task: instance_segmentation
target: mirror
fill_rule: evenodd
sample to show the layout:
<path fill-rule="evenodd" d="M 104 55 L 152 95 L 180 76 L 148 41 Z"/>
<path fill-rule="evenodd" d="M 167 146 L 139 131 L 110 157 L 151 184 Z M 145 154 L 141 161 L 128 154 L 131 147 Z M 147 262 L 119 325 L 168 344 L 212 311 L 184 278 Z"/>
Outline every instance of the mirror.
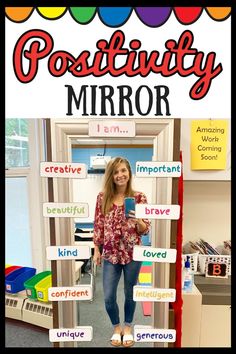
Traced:
<path fill-rule="evenodd" d="M 136 129 L 136 134 L 135 138 L 151 138 L 153 142 L 153 157 L 154 161 L 171 161 L 179 159 L 179 136 L 180 120 L 172 119 L 131 119 L 135 121 Z M 88 139 L 88 127 L 89 119 L 50 119 L 50 135 L 52 150 L 52 161 L 72 161 L 71 148 L 71 141 L 73 138 L 80 139 Z M 160 220 L 156 219 L 152 221 L 152 242 L 154 247 L 167 248 L 174 247 L 173 235 L 175 235 L 174 227 L 172 233 L 173 220 Z M 155 204 L 172 204 L 173 200 L 172 195 L 172 178 L 155 178 L 152 189 Z M 64 328 L 73 328 L 78 321 L 78 314 L 75 301 L 62 301 L 59 305 L 59 325 Z M 66 220 L 63 218 L 57 218 L 61 220 L 55 220 L 56 232 L 56 241 L 58 245 L 70 245 L 74 240 L 75 225 L 73 221 Z M 154 302 L 152 305 L 152 326 L 155 328 L 169 328 L 169 302 Z M 153 264 L 152 269 L 152 284 L 154 288 L 170 288 L 170 266 L 167 262 L 160 264 Z M 62 285 L 68 286 L 75 283 L 75 269 L 74 265 L 75 261 L 68 261 L 66 262 L 57 262 L 57 281 Z M 71 185 L 72 181 L 65 178 L 57 178 L 54 184 L 54 200 L 69 202 L 74 199 Z M 76 342 L 61 342 L 59 346 L 77 346 Z M 162 343 L 158 342 L 153 344 L 155 346 L 168 346 L 168 343 Z"/>
<path fill-rule="evenodd" d="M 72 186 L 73 202 L 87 202 L 89 205 L 89 216 L 86 218 L 75 218 L 75 241 L 79 244 L 90 244 L 93 248 L 92 235 L 93 237 L 94 217 L 96 200 L 98 193 L 102 190 L 105 166 L 94 164 L 94 158 L 102 156 L 108 161 L 112 158 L 118 156 L 126 158 L 131 164 L 133 179 L 133 186 L 134 190 L 143 192 L 147 197 L 148 204 L 154 203 L 152 190 L 153 182 L 153 178 L 141 178 L 135 176 L 136 161 L 151 161 L 153 154 L 153 138 L 149 137 L 144 138 L 120 139 L 115 138 L 105 139 L 80 138 L 74 137 L 71 140 L 71 150 L 72 162 L 76 162 L 85 163 L 88 167 L 88 174 L 86 179 L 72 179 Z M 91 301 L 83 301 L 77 302 L 78 314 L 78 325 L 85 326 L 93 325 L 93 338 L 92 342 L 78 342 L 78 347 L 100 347 L 104 346 L 111 347 L 109 340 L 113 331 L 111 323 L 104 306 L 104 297 L 102 283 L 102 266 L 95 267 L 90 258 L 89 260 L 85 260 L 80 270 L 80 279 L 77 280 L 81 284 L 91 284 L 93 295 Z M 151 325 L 152 321 L 151 314 L 151 302 L 137 302 L 133 324 L 144 325 Z M 143 286 L 146 285 L 151 285 L 152 271 L 151 262 L 144 262 L 140 270 L 138 284 Z M 117 302 L 119 306 L 121 323 L 123 325 L 124 288 L 123 273 L 118 285 L 117 296 Z M 142 245 L 151 246 L 151 231 L 146 235 L 142 235 Z M 135 343 L 135 347 L 151 347 L 153 343 Z M 75 264 L 79 266 L 80 260 Z M 91 248 L 93 254 L 95 249 Z"/>

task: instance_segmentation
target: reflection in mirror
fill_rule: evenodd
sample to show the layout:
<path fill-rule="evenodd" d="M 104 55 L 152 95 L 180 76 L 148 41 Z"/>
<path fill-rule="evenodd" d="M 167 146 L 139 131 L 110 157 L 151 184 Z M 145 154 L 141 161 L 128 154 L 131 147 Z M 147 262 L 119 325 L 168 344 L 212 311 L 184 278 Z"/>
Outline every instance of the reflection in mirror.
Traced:
<path fill-rule="evenodd" d="M 76 180 L 72 180 L 72 188 L 73 202 L 85 202 L 89 204 L 89 216 L 86 218 L 79 218 L 75 219 L 75 241 L 77 245 L 85 242 L 90 244 L 92 256 L 89 260 L 82 260 L 76 261 L 76 278 L 78 284 L 91 284 L 93 293 L 91 301 L 83 301 L 77 302 L 78 316 L 78 326 L 93 326 L 93 338 L 91 342 L 78 342 L 78 347 L 111 347 L 111 344 L 115 345 L 119 345 L 119 339 L 117 336 L 111 343 L 110 339 L 115 331 L 114 331 L 111 320 L 106 310 L 104 299 L 103 282 L 104 261 L 102 261 L 101 266 L 97 265 L 93 262 L 94 250 L 94 227 L 96 203 L 98 194 L 102 191 L 104 179 L 105 167 L 109 160 L 119 156 L 123 157 L 129 161 L 133 177 L 133 190 L 143 192 L 147 199 L 147 203 L 153 203 L 152 190 L 153 178 L 135 177 L 135 167 L 137 161 L 151 161 L 153 154 L 153 138 L 150 137 L 141 139 L 137 137 L 133 139 L 104 139 L 75 138 L 71 139 L 71 150 L 72 162 L 76 162 L 85 163 L 88 167 L 88 174 L 86 179 Z M 131 329 L 134 325 L 151 326 L 151 303 L 147 302 L 135 302 L 136 306 Z M 140 262 L 140 266 L 138 274 L 138 284 L 145 286 L 151 285 L 152 281 L 152 262 Z M 124 324 L 124 278 L 122 273 L 117 290 L 117 303 L 119 307 L 119 311 L 121 326 Z M 147 247 L 151 245 L 151 226 L 149 232 L 141 234 L 141 244 Z M 134 343 L 134 347 L 152 347 L 154 343 Z M 128 337 L 124 344 L 132 345 L 132 338 Z M 94 163 L 97 156 L 100 161 Z M 117 326 L 116 330 L 121 330 Z M 128 329 L 126 326 L 126 331 L 128 334 Z"/>

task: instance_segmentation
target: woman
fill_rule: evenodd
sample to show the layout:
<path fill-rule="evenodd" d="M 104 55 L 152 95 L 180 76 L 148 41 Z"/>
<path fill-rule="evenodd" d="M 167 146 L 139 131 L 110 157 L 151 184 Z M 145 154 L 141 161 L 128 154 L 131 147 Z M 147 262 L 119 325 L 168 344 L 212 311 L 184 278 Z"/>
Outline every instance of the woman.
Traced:
<path fill-rule="evenodd" d="M 147 199 L 144 193 L 132 190 L 132 171 L 129 163 L 125 158 L 117 157 L 109 161 L 105 172 L 103 192 L 100 192 L 97 197 L 94 225 L 94 242 L 95 246 L 94 253 L 94 261 L 97 265 L 101 265 L 101 260 L 103 257 L 103 286 L 105 302 L 105 307 L 115 331 L 110 339 L 113 346 L 121 346 L 123 336 L 123 346 L 128 347 L 134 344 L 132 332 L 132 324 L 136 303 L 133 299 L 133 286 L 137 284 L 139 272 L 142 262 L 133 260 L 133 246 L 141 244 L 141 235 L 149 233 L 150 225 L 149 219 L 138 219 L 134 217 L 126 218 L 124 211 L 124 197 L 134 197 L 136 203 L 147 203 Z M 124 274 L 124 292 L 125 296 L 124 311 L 124 329 L 121 325 L 119 315 L 119 310 L 116 299 L 117 287 L 121 277 L 122 269 Z M 101 246 L 104 250 L 100 253 Z"/>

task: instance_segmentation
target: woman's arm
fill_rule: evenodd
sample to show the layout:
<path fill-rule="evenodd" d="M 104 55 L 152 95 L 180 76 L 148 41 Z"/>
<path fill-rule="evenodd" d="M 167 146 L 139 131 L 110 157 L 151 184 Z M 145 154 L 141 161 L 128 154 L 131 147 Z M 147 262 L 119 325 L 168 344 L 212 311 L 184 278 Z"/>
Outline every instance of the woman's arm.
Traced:
<path fill-rule="evenodd" d="M 95 247 L 94 248 L 94 254 L 93 259 L 96 265 L 101 265 L 101 259 L 100 246 L 103 245 L 104 241 L 104 216 L 102 213 L 101 207 L 102 205 L 102 200 L 101 195 L 100 193 L 97 197 L 96 205 L 95 209 L 94 226 L 94 234 L 93 239 Z"/>
<path fill-rule="evenodd" d="M 148 234 L 150 230 L 150 224 L 151 226 L 150 220 L 146 219 L 142 219 L 138 218 L 137 220 L 136 218 L 136 224 L 137 232 L 140 234 Z M 145 194 L 141 192 L 138 198 L 138 204 L 147 204 L 147 198 Z"/>
<path fill-rule="evenodd" d="M 140 234 L 147 233 L 148 226 L 146 222 L 144 222 L 144 219 L 136 219 L 136 224 L 137 232 Z"/>
<path fill-rule="evenodd" d="M 94 250 L 93 260 L 96 265 L 101 265 L 101 259 L 102 259 L 100 251 L 99 246 L 95 245 Z"/>

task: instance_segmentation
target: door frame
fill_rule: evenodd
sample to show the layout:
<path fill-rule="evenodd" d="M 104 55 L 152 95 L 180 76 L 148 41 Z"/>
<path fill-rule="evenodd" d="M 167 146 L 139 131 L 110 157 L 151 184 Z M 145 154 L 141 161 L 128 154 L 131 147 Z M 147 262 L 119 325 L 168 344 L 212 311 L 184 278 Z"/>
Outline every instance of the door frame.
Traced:
<path fill-rule="evenodd" d="M 153 161 L 178 161 L 180 154 L 180 119 L 141 119 L 143 118 L 131 119 L 126 118 L 125 121 L 134 121 L 136 129 L 136 137 L 153 137 L 155 140 L 153 157 Z M 53 162 L 72 162 L 71 149 L 71 138 L 76 137 L 88 137 L 88 123 L 93 119 L 74 119 L 50 119 L 51 157 Z M 177 220 L 153 220 L 152 227 L 152 247 L 165 248 L 174 248 L 176 244 L 176 240 Z M 154 186 L 155 196 L 153 200 L 155 204 L 177 204 L 178 179 L 174 178 L 155 178 Z M 57 245 L 74 245 L 74 226 L 73 219 L 61 218 L 55 218 L 55 236 Z M 70 301 L 63 301 L 59 304 L 58 321 L 60 327 L 68 328 L 72 328 L 77 325 L 76 302 Z M 153 263 L 153 287 L 162 288 L 168 288 L 174 285 L 173 276 L 170 282 L 170 263 Z M 75 284 L 75 260 L 66 261 L 67 262 L 57 262 L 56 283 L 60 286 L 73 286 L 70 284 Z M 73 200 L 72 195 L 71 180 L 62 178 L 53 178 L 54 202 L 69 202 Z M 153 302 L 152 309 L 152 319 L 154 328 L 169 328 L 169 303 Z M 76 346 L 74 342 L 60 342 L 60 346 Z M 156 342 L 154 346 L 161 347 L 165 347 L 169 344 Z M 175 270 L 175 263 L 172 267 L 173 271 Z M 115 120 L 106 118 L 106 121 Z M 124 121 L 123 118 L 115 121 Z M 94 119 L 99 120 L 104 121 L 104 119 Z"/>

